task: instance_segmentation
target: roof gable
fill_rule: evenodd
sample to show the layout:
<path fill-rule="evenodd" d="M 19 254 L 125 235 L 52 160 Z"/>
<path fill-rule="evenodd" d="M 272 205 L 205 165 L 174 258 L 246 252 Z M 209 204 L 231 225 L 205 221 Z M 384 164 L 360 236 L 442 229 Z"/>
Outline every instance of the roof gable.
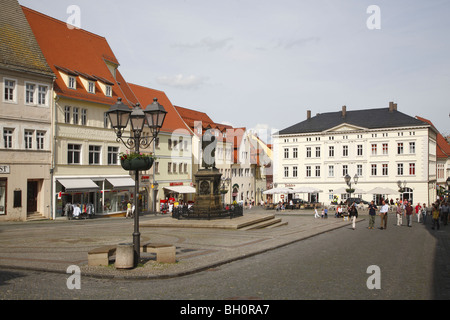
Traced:
<path fill-rule="evenodd" d="M 82 29 L 68 28 L 66 23 L 25 7 L 21 7 L 50 67 L 57 76 L 55 84 L 55 92 L 60 96 L 111 105 L 115 103 L 118 97 L 122 98 L 125 104 L 131 105 L 137 101 L 118 70 L 112 71 L 111 64 L 118 67 L 119 63 L 105 38 Z M 81 83 L 80 76 L 95 82 L 99 81 L 112 86 L 112 96 L 108 97 L 100 90 L 90 94 Z M 64 72 L 77 78 L 77 89 L 70 89 L 59 72 Z"/>
<path fill-rule="evenodd" d="M 185 124 L 175 108 L 169 99 L 163 91 L 153 89 L 130 83 L 128 84 L 129 88 L 134 94 L 140 102 L 142 108 L 145 109 L 149 104 L 153 103 L 154 98 L 157 98 L 159 103 L 161 104 L 168 113 L 167 113 L 161 132 L 167 132 L 172 133 L 176 131 L 181 134 L 192 134 L 188 127 Z"/>

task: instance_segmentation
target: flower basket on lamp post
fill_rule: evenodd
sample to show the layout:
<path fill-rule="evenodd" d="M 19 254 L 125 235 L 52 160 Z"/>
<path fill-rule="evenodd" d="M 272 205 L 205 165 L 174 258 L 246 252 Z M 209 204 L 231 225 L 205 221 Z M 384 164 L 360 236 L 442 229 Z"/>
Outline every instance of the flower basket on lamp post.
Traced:
<path fill-rule="evenodd" d="M 149 170 L 152 166 L 154 162 L 154 158 L 151 154 L 149 155 L 144 154 L 130 153 L 131 154 L 125 153 L 127 154 L 121 154 L 120 161 L 121 161 L 121 165 L 124 170 L 131 171 L 145 171 Z"/>

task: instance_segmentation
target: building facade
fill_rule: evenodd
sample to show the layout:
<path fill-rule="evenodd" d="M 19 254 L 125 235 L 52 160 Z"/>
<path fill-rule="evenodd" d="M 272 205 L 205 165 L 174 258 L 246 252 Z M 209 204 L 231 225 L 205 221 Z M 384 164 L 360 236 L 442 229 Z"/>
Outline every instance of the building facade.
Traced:
<path fill-rule="evenodd" d="M 54 88 L 54 103 L 49 106 L 51 117 L 47 120 L 53 124 L 52 135 L 48 140 L 52 144 L 51 179 L 52 219 L 66 215 L 70 207 L 77 206 L 84 212 L 100 215 L 107 215 L 124 212 L 127 202 L 133 200 L 134 181 L 127 171 L 122 170 L 119 160 L 119 154 L 126 151 L 125 147 L 116 140 L 116 136 L 109 123 L 106 113 L 119 97 L 131 108 L 139 102 L 118 70 L 119 64 L 105 38 L 81 29 L 70 28 L 63 22 L 22 6 L 24 13 L 49 66 L 55 75 Z M 139 194 L 140 204 L 145 207 L 147 200 L 144 194 Z"/>
<path fill-rule="evenodd" d="M 54 75 L 47 63 L 20 7 L 16 0 L 2 1 L 2 9 L 0 13 L 0 81 L 0 129 L 1 133 L 0 152 L 0 220 L 23 221 L 36 217 L 51 217 L 51 173 L 52 129 L 51 125 L 53 100 L 53 85 Z"/>
<path fill-rule="evenodd" d="M 297 197 L 307 201 L 329 204 L 337 197 L 339 202 L 350 196 L 344 178 L 347 174 L 352 177 L 352 186 L 355 190 L 351 197 L 359 197 L 367 201 L 385 199 L 407 199 L 415 203 L 431 203 L 435 201 L 436 189 L 436 142 L 437 133 L 432 125 L 397 111 L 397 105 L 391 102 L 387 108 L 350 111 L 344 106 L 341 112 L 320 113 L 313 118 L 308 110 L 306 120 L 283 130 L 274 135 L 274 185 L 280 187 L 296 188 L 302 186 L 309 186 L 318 189 L 317 193 L 286 195 L 282 198 Z M 376 187 L 383 187 L 390 190 L 377 193 Z M 356 185 L 354 178 L 358 177 Z M 276 200 L 282 200 L 280 195 Z"/>

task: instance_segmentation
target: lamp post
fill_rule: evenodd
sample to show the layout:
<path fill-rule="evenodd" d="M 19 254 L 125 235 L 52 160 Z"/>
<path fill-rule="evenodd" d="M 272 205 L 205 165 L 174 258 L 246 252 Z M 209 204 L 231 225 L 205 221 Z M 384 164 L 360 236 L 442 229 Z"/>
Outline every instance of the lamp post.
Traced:
<path fill-rule="evenodd" d="M 405 181 L 403 181 L 403 182 L 399 180 L 398 182 L 397 180 L 397 185 L 399 188 L 399 192 L 402 193 L 405 191 L 406 186 L 407 182 Z"/>
<path fill-rule="evenodd" d="M 351 186 L 352 185 L 351 180 L 351 176 L 347 174 L 344 178 L 344 179 L 346 183 L 349 188 L 349 189 L 346 190 L 348 191 L 352 191 L 347 193 L 353 193 Z M 356 173 L 354 177 L 353 177 L 355 185 L 358 183 L 359 178 L 357 174 Z"/>
<path fill-rule="evenodd" d="M 118 98 L 117 103 L 111 107 L 107 113 L 117 137 L 117 142 L 121 141 L 128 149 L 134 149 L 135 153 L 139 154 L 141 146 L 144 150 L 149 147 L 152 141 L 158 136 L 163 124 L 167 113 L 162 105 L 159 104 L 155 97 L 153 103 L 147 106 L 144 111 L 138 103 L 132 110 L 122 102 L 122 98 Z M 134 250 L 134 264 L 136 267 L 140 259 L 140 243 L 139 220 L 139 208 L 138 204 L 139 182 L 139 170 L 135 170 L 135 184 L 134 201 L 135 205 L 134 226 L 133 240 Z M 131 129 L 132 135 L 128 137 L 123 135 L 125 130 L 128 126 L 131 121 Z M 141 135 L 146 125 L 150 128 L 151 136 L 146 136 Z"/>

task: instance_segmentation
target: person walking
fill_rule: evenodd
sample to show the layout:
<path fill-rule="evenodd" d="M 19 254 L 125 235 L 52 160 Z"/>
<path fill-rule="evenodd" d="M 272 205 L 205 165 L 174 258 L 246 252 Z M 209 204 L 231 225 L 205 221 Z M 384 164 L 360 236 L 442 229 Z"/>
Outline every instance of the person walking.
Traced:
<path fill-rule="evenodd" d="M 314 215 L 315 218 L 320 218 L 320 216 L 317 209 L 317 207 L 316 205 L 314 209 L 315 213 L 315 217 Z"/>
<path fill-rule="evenodd" d="M 385 201 L 383 199 L 382 204 L 380 211 L 380 215 L 381 219 L 380 229 L 383 230 L 383 225 L 385 230 L 386 228 L 387 230 L 387 222 L 389 207 Z"/>
<path fill-rule="evenodd" d="M 373 200 L 372 200 L 368 207 L 369 211 L 369 225 L 368 229 L 374 229 L 375 220 L 376 214 L 376 210 L 378 210 L 377 206 L 375 205 Z"/>
<path fill-rule="evenodd" d="M 131 217 L 132 213 L 132 205 L 130 201 L 128 201 L 127 206 L 126 218 Z"/>
<path fill-rule="evenodd" d="M 407 202 L 405 207 L 405 211 L 407 222 L 408 227 L 412 227 L 412 219 L 413 209 L 410 203 L 408 202 Z"/>
<path fill-rule="evenodd" d="M 426 223 L 428 212 L 426 212 L 430 209 L 428 208 L 427 207 L 425 203 L 423 203 L 422 212 L 422 220 L 424 225 L 426 225 Z"/>
<path fill-rule="evenodd" d="M 432 218 L 433 222 L 432 229 L 434 230 L 436 226 L 437 228 L 438 231 L 440 227 L 439 222 L 440 212 L 438 206 L 437 208 L 437 204 L 433 204 L 432 207 Z"/>
<path fill-rule="evenodd" d="M 356 227 L 356 220 L 358 216 L 358 213 L 355 202 L 348 208 L 349 218 L 350 218 L 352 222 L 352 227 L 354 231 Z"/>
<path fill-rule="evenodd" d="M 417 217 L 417 222 L 420 223 L 420 219 L 422 208 L 420 204 L 421 203 L 418 203 L 415 208 L 415 212 Z"/>
<path fill-rule="evenodd" d="M 398 203 L 397 204 L 396 210 L 397 222 L 397 226 L 402 226 L 403 209 L 402 204 Z"/>

